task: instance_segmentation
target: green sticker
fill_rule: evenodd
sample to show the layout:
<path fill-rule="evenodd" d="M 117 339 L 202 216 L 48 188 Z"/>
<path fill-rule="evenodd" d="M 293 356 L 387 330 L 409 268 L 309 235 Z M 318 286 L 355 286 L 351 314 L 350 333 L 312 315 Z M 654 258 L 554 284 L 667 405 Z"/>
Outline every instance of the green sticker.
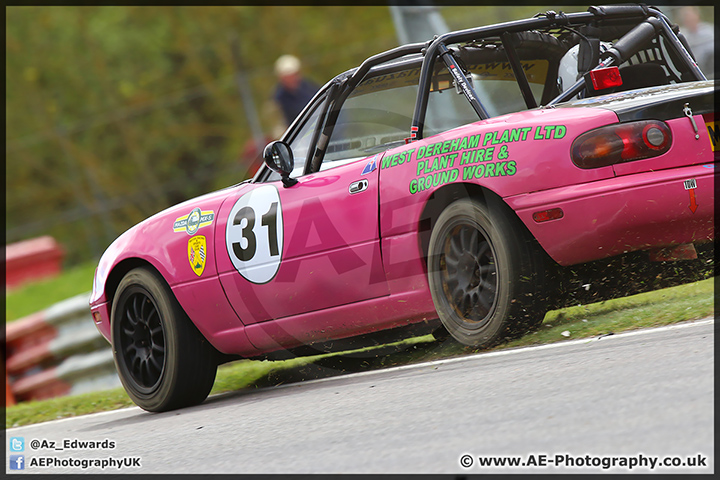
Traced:
<path fill-rule="evenodd" d="M 487 163 L 463 167 L 463 180 L 467 180 L 501 176 L 513 176 L 516 172 L 516 161 L 511 161 L 507 162 L 503 162 Z"/>
<path fill-rule="evenodd" d="M 545 126 L 537 126 L 535 130 L 534 137 L 535 140 L 552 139 L 560 139 L 564 137 L 566 132 L 566 127 L 562 125 L 553 126 L 551 125 L 547 125 Z"/>
<path fill-rule="evenodd" d="M 500 150 L 497 157 L 500 160 L 507 159 L 508 157 L 507 145 L 502 145 L 500 148 Z"/>
<path fill-rule="evenodd" d="M 459 171 L 456 169 L 447 170 L 430 174 L 426 176 L 419 177 L 410 181 L 409 188 L 409 193 L 414 194 L 418 192 L 453 182 L 459 177 Z"/>
<path fill-rule="evenodd" d="M 457 153 L 447 155 L 443 155 L 436 157 L 431 160 L 423 161 L 422 160 L 417 162 L 416 172 L 416 176 L 433 172 L 440 170 L 444 170 L 453 166 Z"/>
<path fill-rule="evenodd" d="M 396 153 L 392 155 L 388 155 L 384 156 L 381 165 L 381 169 L 384 169 L 408 163 L 412 160 L 411 157 L 412 153 L 415 151 L 415 147 L 411 149 Z"/>
<path fill-rule="evenodd" d="M 415 178 L 411 180 L 408 187 L 410 195 L 456 181 L 460 176 L 460 168 L 454 168 L 457 160 L 458 167 L 462 167 L 462 180 L 467 180 L 515 175 L 517 171 L 516 161 L 509 161 L 509 143 L 539 140 L 557 140 L 565 137 L 568 129 L 563 125 L 541 125 L 534 127 L 524 127 L 510 128 L 450 139 L 422 146 L 384 157 L 381 168 L 383 169 L 412 162 L 411 156 L 415 151 L 417 163 L 415 170 Z"/>

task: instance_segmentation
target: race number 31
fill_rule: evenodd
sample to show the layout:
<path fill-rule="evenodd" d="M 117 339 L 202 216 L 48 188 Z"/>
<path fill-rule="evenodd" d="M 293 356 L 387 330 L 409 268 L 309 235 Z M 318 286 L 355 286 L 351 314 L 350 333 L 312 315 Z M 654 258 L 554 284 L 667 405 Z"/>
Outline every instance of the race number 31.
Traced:
<path fill-rule="evenodd" d="M 277 273 L 281 262 L 283 245 L 283 226 L 282 213 L 279 195 L 277 189 L 271 185 L 265 185 L 257 188 L 241 196 L 235 203 L 229 215 L 226 227 L 226 244 L 229 257 L 239 274 L 252 283 L 260 284 L 269 282 Z"/>

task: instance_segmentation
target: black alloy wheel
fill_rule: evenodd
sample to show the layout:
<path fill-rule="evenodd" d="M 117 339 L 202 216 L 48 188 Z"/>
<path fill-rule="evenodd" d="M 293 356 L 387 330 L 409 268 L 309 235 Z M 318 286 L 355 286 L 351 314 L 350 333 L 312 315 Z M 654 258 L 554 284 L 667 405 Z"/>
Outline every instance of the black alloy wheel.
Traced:
<path fill-rule="evenodd" d="M 439 216 L 432 229 L 428 254 L 428 280 L 435 308 L 446 332 L 462 344 L 475 347 L 486 348 L 523 334 L 545 317 L 543 307 L 538 301 L 538 287 L 541 258 L 537 253 L 534 241 L 522 227 L 512 211 L 500 200 L 490 197 L 484 202 L 469 198 L 458 200 L 447 206 Z M 445 333 L 441 332 L 435 337 L 442 339 Z"/>
<path fill-rule="evenodd" d="M 165 334 L 158 310 L 151 296 L 141 287 L 135 286 L 130 293 L 121 316 L 118 320 L 120 322 L 119 353 L 123 358 L 123 362 L 127 367 L 130 374 L 138 387 L 144 393 L 149 393 L 156 389 L 163 375 L 165 364 Z"/>
<path fill-rule="evenodd" d="M 491 246 L 484 233 L 473 225 L 461 224 L 453 228 L 446 238 L 441 262 L 443 281 L 443 290 L 449 303 L 453 306 L 457 314 L 470 324 L 475 323 L 480 327 L 488 318 L 495 306 L 498 288 L 494 253 Z"/>
<path fill-rule="evenodd" d="M 213 386 L 220 355 L 201 334 L 184 311 L 163 278 L 155 271 L 148 267 L 140 267 L 128 272 L 119 284 L 112 303 L 111 324 L 113 351 L 119 377 L 129 396 L 140 407 L 149 411 L 160 412 L 198 404 L 206 398 Z"/>

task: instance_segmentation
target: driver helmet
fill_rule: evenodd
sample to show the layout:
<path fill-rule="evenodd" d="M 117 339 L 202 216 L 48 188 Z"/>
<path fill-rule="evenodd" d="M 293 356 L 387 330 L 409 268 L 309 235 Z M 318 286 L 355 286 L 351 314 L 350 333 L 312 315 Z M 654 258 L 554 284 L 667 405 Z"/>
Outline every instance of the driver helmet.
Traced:
<path fill-rule="evenodd" d="M 577 44 L 575 46 L 571 47 L 561 59 L 559 64 L 558 75 L 558 86 L 561 93 L 579 80 L 578 69 L 578 57 L 580 46 L 581 45 Z M 600 56 L 601 58 L 603 53 L 612 47 L 612 43 L 600 42 Z"/>

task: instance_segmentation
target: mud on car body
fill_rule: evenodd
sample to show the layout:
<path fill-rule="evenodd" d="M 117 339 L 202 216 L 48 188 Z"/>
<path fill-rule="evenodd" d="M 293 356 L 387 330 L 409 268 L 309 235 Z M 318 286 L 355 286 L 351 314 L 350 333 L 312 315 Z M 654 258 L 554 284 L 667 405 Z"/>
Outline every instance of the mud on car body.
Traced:
<path fill-rule="evenodd" d="M 528 19 L 446 33 L 425 43 L 405 45 L 374 56 L 324 85 L 280 139 L 265 147 L 265 164 L 251 180 L 183 203 L 156 214 L 120 236 L 100 258 L 90 304 L 97 327 L 112 344 L 120 377 L 131 398 L 146 410 L 159 411 L 200 403 L 211 389 L 218 364 L 229 358 L 257 358 L 338 350 L 386 333 L 392 338 L 428 332 L 450 336 L 465 345 L 488 347 L 537 327 L 557 295 L 553 277 L 565 267 L 634 251 L 665 252 L 713 240 L 713 180 L 717 134 L 713 105 L 714 88 L 695 64 L 679 30 L 656 8 L 633 5 L 589 8 L 587 12 L 567 14 L 547 12 Z"/>

